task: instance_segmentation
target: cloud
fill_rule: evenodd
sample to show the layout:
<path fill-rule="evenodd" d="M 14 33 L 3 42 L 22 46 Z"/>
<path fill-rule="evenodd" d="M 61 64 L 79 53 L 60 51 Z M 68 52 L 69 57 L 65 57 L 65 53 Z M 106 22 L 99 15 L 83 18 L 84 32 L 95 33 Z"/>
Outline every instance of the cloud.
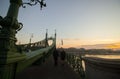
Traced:
<path fill-rule="evenodd" d="M 81 48 L 92 49 L 120 49 L 120 42 L 116 42 L 112 43 L 114 41 L 109 40 L 105 40 L 99 41 L 101 40 L 96 40 L 90 41 L 92 40 L 87 41 L 89 40 L 85 41 L 87 40 L 77 39 L 79 38 L 71 39 L 65 38 L 61 40 L 63 40 L 63 44 L 62 47 L 67 48 L 73 47 L 77 48 Z M 106 43 L 106 41 L 107 41 L 107 42 Z M 108 41 L 109 41 L 109 42 L 108 43 Z"/>
<path fill-rule="evenodd" d="M 115 44 L 110 44 L 106 46 L 108 48 L 115 49 L 117 49 L 115 50 L 120 49 L 120 43 L 113 43 Z"/>
<path fill-rule="evenodd" d="M 106 44 L 96 44 L 94 45 L 84 45 L 80 46 L 81 48 L 92 49 L 106 49 Z"/>
<path fill-rule="evenodd" d="M 101 44 L 89 45 L 84 45 L 80 46 L 81 48 L 92 49 L 112 49 L 116 50 L 120 49 L 120 43 L 113 43 L 111 44 Z"/>
<path fill-rule="evenodd" d="M 68 48 L 71 47 L 77 47 L 81 45 L 79 44 L 82 44 L 81 40 L 76 38 L 77 39 L 73 39 L 66 38 L 62 39 L 63 41 L 63 45 L 61 45 L 61 40 L 60 38 L 57 42 L 57 46 L 60 47 Z"/>

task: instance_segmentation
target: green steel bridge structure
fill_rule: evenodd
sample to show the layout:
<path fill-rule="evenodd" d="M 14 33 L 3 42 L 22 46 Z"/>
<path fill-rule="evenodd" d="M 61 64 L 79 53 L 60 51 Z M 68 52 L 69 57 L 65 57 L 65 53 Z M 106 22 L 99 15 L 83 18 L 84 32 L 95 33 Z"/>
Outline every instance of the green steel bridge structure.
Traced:
<path fill-rule="evenodd" d="M 16 45 L 17 40 L 16 37 L 16 33 L 20 30 L 22 29 L 23 25 L 22 23 L 18 22 L 17 17 L 18 17 L 19 7 L 26 7 L 23 5 L 27 4 L 31 6 L 36 5 L 38 2 L 40 5 L 41 9 L 47 5 L 44 2 L 44 0 L 28 0 L 31 2 L 27 3 L 23 3 L 22 0 L 10 0 L 10 4 L 6 17 L 4 17 L 0 16 L 0 79 L 26 79 L 25 75 L 26 69 L 33 66 L 33 64 L 37 65 L 37 68 L 33 67 L 34 68 L 38 70 L 31 71 L 28 69 L 29 75 L 30 77 L 27 79 L 120 79 L 120 60 L 118 59 L 106 59 L 94 57 L 82 57 L 81 55 L 77 55 L 69 53 L 67 53 L 67 61 L 65 65 L 65 67 L 56 67 L 51 66 L 52 60 L 51 56 L 53 52 L 56 48 L 56 32 L 54 37 L 47 37 L 48 36 L 47 33 L 45 39 L 42 40 L 37 42 L 33 43 L 26 44 Z M 85 63 L 85 68 L 83 68 L 82 61 L 83 59 Z M 49 45 L 47 41 L 52 40 L 52 44 Z M 38 77 L 34 76 L 35 77 L 31 78 L 31 75 L 35 75 L 36 73 Z M 47 62 L 48 63 L 43 63 L 43 62 Z M 20 73 L 23 73 L 21 76 Z M 35 72 L 40 71 L 37 73 Z M 52 75 L 53 77 L 50 76 Z"/>
<path fill-rule="evenodd" d="M 37 4 L 38 2 L 40 5 L 41 9 L 47 5 L 43 2 L 45 0 L 38 1 L 40 0 L 30 0 L 30 2 L 28 3 L 23 3 L 22 0 L 10 0 L 10 5 L 6 16 L 4 17 L 0 16 L 0 79 L 15 79 L 16 75 L 17 74 L 21 72 L 33 64 L 41 64 L 50 56 L 51 56 L 52 53 L 56 48 L 56 32 L 54 37 L 47 38 L 47 32 L 46 34 L 46 38 L 40 41 L 33 43 L 26 44 L 16 45 L 17 40 L 16 37 L 17 32 L 22 29 L 23 25 L 22 23 L 18 22 L 17 17 L 18 19 L 19 8 L 22 6 L 24 9 L 25 7 L 24 5 L 28 4 L 28 5 L 32 6 Z M 48 43 L 49 40 L 52 40 L 52 44 L 50 46 Z"/>

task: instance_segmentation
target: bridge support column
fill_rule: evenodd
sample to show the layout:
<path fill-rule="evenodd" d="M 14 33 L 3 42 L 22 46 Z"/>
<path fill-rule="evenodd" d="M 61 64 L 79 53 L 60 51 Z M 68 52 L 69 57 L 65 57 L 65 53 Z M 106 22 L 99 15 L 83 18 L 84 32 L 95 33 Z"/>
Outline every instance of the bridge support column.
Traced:
<path fill-rule="evenodd" d="M 24 59 L 25 57 L 25 55 L 21 53 L 20 54 L 17 50 L 16 43 L 17 40 L 15 36 L 17 32 L 18 31 L 20 30 L 22 26 L 20 22 L 19 24 L 17 20 L 19 8 L 21 6 L 22 2 L 22 0 L 10 0 L 10 4 L 8 12 L 6 17 L 4 18 L 0 17 L 0 26 L 1 24 L 0 33 L 0 79 L 14 79 L 15 77 L 17 62 Z"/>

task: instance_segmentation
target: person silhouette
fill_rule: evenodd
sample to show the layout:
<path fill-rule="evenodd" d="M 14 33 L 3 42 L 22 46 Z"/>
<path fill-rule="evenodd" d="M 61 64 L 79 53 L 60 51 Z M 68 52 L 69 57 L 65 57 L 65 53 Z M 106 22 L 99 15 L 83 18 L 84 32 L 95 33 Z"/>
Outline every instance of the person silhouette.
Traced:
<path fill-rule="evenodd" d="M 59 65 L 58 64 L 58 58 L 59 54 L 58 56 L 58 50 L 56 48 L 53 53 L 54 65 L 55 66 Z"/>
<path fill-rule="evenodd" d="M 62 66 L 63 64 L 64 66 L 66 55 L 66 53 L 63 48 L 61 48 L 60 57 Z"/>

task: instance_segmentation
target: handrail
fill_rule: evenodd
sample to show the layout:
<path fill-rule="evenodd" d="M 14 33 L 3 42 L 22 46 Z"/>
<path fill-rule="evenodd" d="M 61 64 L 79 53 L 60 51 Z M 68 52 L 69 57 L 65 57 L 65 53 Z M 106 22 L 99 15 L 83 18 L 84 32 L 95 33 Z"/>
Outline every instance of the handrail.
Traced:
<path fill-rule="evenodd" d="M 85 73 L 82 62 L 82 57 L 80 55 L 76 55 L 72 53 L 67 53 L 67 61 L 69 65 L 73 68 L 73 70 L 79 74 L 80 74 L 80 75 L 82 78 L 83 79 L 85 78 Z"/>
<path fill-rule="evenodd" d="M 46 37 L 45 41 L 41 41 L 43 42 L 43 45 L 42 44 L 38 43 L 31 44 L 31 43 L 27 45 L 26 46 L 28 47 L 23 47 L 22 49 L 22 45 L 20 46 L 21 45 L 16 45 L 17 40 L 16 38 L 16 34 L 23 26 L 23 24 L 19 22 L 18 21 L 18 15 L 20 6 L 27 3 L 23 3 L 22 0 L 9 0 L 10 4 L 7 14 L 4 18 L 0 16 L 0 79 L 15 79 L 15 77 L 16 73 L 22 70 L 26 67 L 30 65 L 35 61 L 36 61 L 40 58 L 43 58 L 43 60 L 45 56 L 49 55 L 49 51 L 55 50 L 54 49 L 56 43 L 53 42 L 53 45 L 49 46 L 48 45 L 47 40 L 48 42 L 47 38 L 47 34 L 46 32 Z M 26 4 L 30 4 L 31 6 L 31 2 L 36 3 L 34 4 L 39 3 L 40 3 L 41 7 L 41 8 L 46 5 L 44 4 L 43 0 L 39 1 L 40 0 L 30 0 L 30 2 Z M 25 49 L 29 49 L 28 48 L 33 51 L 28 52 L 30 53 L 29 54 L 25 54 L 27 53 L 23 50 Z M 39 45 L 42 45 L 42 46 L 44 50 L 40 49 L 42 50 L 36 50 L 41 48 L 41 46 Z M 36 55 L 34 55 L 32 54 L 34 53 Z M 33 53 L 31 53 L 29 52 L 33 52 Z M 56 38 L 56 33 L 55 36 Z M 55 41 L 54 38 L 53 40 Z"/>
<path fill-rule="evenodd" d="M 83 60 L 85 61 L 85 67 L 86 71 L 85 69 L 86 77 L 86 79 L 88 78 L 91 79 L 120 79 L 120 65 L 119 61 L 120 63 L 120 58 L 116 58 L 116 55 L 113 55 L 114 58 L 110 59 L 112 58 L 105 58 L 105 56 L 101 55 L 102 56 L 98 55 L 100 56 L 94 55 L 95 56 L 90 55 L 88 56 L 83 56 Z M 112 56 L 108 55 L 106 56 L 110 57 Z M 92 74 L 91 72 L 92 70 Z"/>
<path fill-rule="evenodd" d="M 16 70 L 16 74 L 17 73 L 21 71 L 32 64 L 38 60 L 42 60 L 41 61 L 47 57 L 47 55 L 50 55 L 54 50 L 55 46 L 55 42 L 54 38 L 52 38 L 53 42 L 52 45 L 45 48 L 40 49 L 36 50 L 26 53 L 25 54 L 26 58 L 24 60 L 17 62 Z M 34 44 L 34 43 L 33 42 L 33 44 Z M 40 63 L 41 63 L 41 62 L 40 61 Z"/>
<path fill-rule="evenodd" d="M 46 47 L 45 43 L 46 39 L 39 41 L 34 43 L 24 44 L 17 45 L 19 52 L 26 51 L 24 52 L 28 52 L 30 50 L 34 50 L 42 48 L 45 48 Z M 48 40 L 53 40 L 53 38 L 51 39 L 52 38 L 48 38 Z"/>

